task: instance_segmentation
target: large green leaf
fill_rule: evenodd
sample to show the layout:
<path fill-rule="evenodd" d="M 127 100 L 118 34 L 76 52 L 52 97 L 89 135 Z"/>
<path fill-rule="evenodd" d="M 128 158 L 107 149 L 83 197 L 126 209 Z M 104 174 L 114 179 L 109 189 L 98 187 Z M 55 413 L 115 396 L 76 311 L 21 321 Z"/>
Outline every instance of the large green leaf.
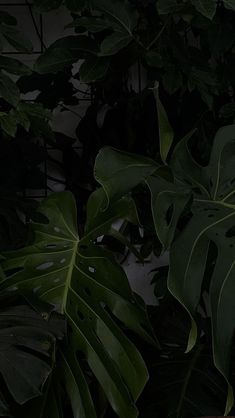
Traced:
<path fill-rule="evenodd" d="M 42 390 L 46 380 L 51 372 L 52 360 L 54 356 L 56 337 L 63 337 L 62 329 L 56 318 L 51 318 L 49 322 L 43 319 L 41 315 L 25 304 L 17 305 L 13 304 L 11 299 L 11 307 L 1 308 L 0 315 L 0 371 L 6 386 L 11 395 L 16 402 L 21 405 L 33 398 L 37 397 L 42 394 Z M 0 402 L 0 416 L 10 416 L 11 412 L 5 399 L 1 387 Z"/>
<path fill-rule="evenodd" d="M 217 249 L 217 256 L 213 272 L 210 281 L 210 299 L 213 333 L 213 347 L 215 364 L 228 381 L 229 377 L 229 361 L 235 326 L 234 320 L 235 312 L 233 300 L 235 255 L 234 251 L 235 245 L 234 236 L 235 214 L 234 195 L 235 197 L 234 185 L 235 171 L 234 173 L 235 126 L 231 125 L 222 129 L 216 134 L 209 164 L 206 168 L 201 166 L 191 158 L 188 146 L 188 140 L 183 140 L 177 148 L 172 160 L 172 166 L 180 180 L 184 180 L 191 184 L 194 191 L 194 200 L 191 208 L 192 216 L 187 225 L 173 244 L 170 254 L 169 288 L 175 297 L 186 307 L 192 319 L 192 328 L 189 340 L 189 350 L 195 343 L 197 334 L 196 330 L 195 313 L 200 299 L 209 246 L 212 241 Z M 233 396 L 230 384 L 226 410 L 227 414 L 233 404 Z"/>
<path fill-rule="evenodd" d="M 227 381 L 229 386 L 226 410 L 227 414 L 233 405 L 232 387 L 229 383 L 229 369 L 231 349 L 235 327 L 235 310 L 233 301 L 234 287 L 235 245 L 235 192 L 234 188 L 235 174 L 234 168 L 235 158 L 235 126 L 231 125 L 221 129 L 216 135 L 212 149 L 209 164 L 205 166 L 200 165 L 193 157 L 190 151 L 189 141 L 194 132 L 190 132 L 175 148 L 170 164 L 174 175 L 174 182 L 167 181 L 163 169 L 158 168 L 154 169 L 154 162 L 150 160 L 147 164 L 141 164 L 142 157 L 123 153 L 107 148 L 101 151 L 97 158 L 95 169 L 96 178 L 103 187 L 110 201 L 115 202 L 116 197 L 129 193 L 140 182 L 148 183 L 152 196 L 152 210 L 157 234 L 165 248 L 170 248 L 170 268 L 168 285 L 171 292 L 187 310 L 193 321 L 188 343 L 188 351 L 195 345 L 197 338 L 196 314 L 204 284 L 204 275 L 207 270 L 206 282 L 210 284 L 209 295 L 212 321 L 214 362 Z M 217 253 L 213 268 L 207 251 L 212 244 L 215 246 Z M 185 216 L 179 231 L 177 228 L 179 219 Z M 210 277 L 208 270 L 212 271 Z M 187 211 L 184 210 L 187 205 Z"/>
<path fill-rule="evenodd" d="M 68 36 L 58 40 L 54 43 L 46 50 L 44 54 L 40 56 L 35 65 L 35 70 L 41 74 L 48 73 L 55 73 L 62 70 L 67 66 L 87 57 L 98 52 L 97 44 L 90 38 L 86 36 Z"/>
<path fill-rule="evenodd" d="M 4 269 L 17 269 L 2 284 L 2 289 L 32 290 L 42 299 L 55 305 L 56 309 L 67 317 L 69 329 L 69 357 L 65 356 L 70 364 L 71 372 L 67 372 L 68 385 L 72 388 L 76 381 L 76 387 L 84 404 L 83 410 L 93 409 L 82 385 L 80 377 L 81 373 L 78 361 L 78 353 L 82 352 L 94 374 L 103 388 L 109 401 L 116 413 L 124 418 L 137 417 L 137 411 L 134 402 L 142 391 L 148 376 L 143 360 L 134 346 L 121 331 L 112 317 L 116 317 L 129 327 L 144 337 L 150 339 L 148 332 L 145 310 L 138 305 L 128 283 L 127 279 L 123 270 L 104 250 L 92 244 L 95 236 L 99 236 L 102 232 L 102 228 L 97 228 L 97 233 L 89 231 L 92 242 L 85 238 L 80 241 L 77 234 L 76 216 L 76 207 L 71 194 L 66 192 L 61 194 L 55 194 L 46 199 L 40 207 L 40 212 L 48 218 L 49 223 L 43 224 L 34 224 L 35 241 L 32 245 L 18 251 L 6 255 L 7 259 L 3 264 Z M 71 388 L 70 397 L 74 397 L 74 392 Z M 104 232 L 107 228 L 107 219 L 104 225 Z M 74 407 L 74 416 L 78 415 Z"/>

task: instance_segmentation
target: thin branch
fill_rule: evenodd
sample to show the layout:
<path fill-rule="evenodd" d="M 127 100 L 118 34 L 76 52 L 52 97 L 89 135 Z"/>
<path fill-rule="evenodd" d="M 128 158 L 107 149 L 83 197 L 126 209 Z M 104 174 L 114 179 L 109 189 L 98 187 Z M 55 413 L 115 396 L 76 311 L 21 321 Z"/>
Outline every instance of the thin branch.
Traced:
<path fill-rule="evenodd" d="M 153 45 L 157 42 L 166 28 L 166 27 L 168 23 L 171 18 L 171 16 L 168 16 L 168 17 L 165 22 L 161 30 L 157 34 L 155 37 L 150 43 L 147 47 L 147 48 L 145 49 L 150 50 Z"/>
<path fill-rule="evenodd" d="M 46 45 L 44 43 L 42 36 L 42 34 L 41 34 L 34 16 L 32 9 L 32 4 L 27 0 L 25 0 L 25 2 L 28 7 L 32 20 L 35 30 L 44 49 L 47 49 Z"/>

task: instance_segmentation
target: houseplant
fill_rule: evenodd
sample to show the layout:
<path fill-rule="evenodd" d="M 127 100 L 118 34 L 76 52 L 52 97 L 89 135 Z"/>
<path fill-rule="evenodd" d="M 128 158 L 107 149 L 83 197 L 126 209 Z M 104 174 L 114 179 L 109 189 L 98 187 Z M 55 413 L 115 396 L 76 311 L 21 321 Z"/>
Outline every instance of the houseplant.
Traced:
<path fill-rule="evenodd" d="M 223 413 L 227 390 L 226 383 L 213 366 L 210 330 L 210 314 L 206 299 L 209 293 L 212 303 L 214 358 L 217 366 L 228 379 L 229 345 L 223 344 L 224 332 L 228 331 L 231 340 L 233 321 L 223 319 L 233 308 L 227 299 L 216 318 L 215 311 L 219 306 L 216 286 L 218 270 L 222 281 L 227 274 L 221 271 L 226 259 L 232 268 L 233 224 L 224 225 L 223 238 L 213 224 L 214 217 L 218 217 L 218 224 L 223 225 L 223 215 L 233 218 L 233 194 L 233 127 L 227 128 L 212 139 L 218 128 L 234 118 L 233 87 L 234 6 L 230 1 L 208 2 L 145 1 L 85 2 L 58 1 L 52 2 L 36 0 L 34 5 L 44 12 L 65 5 L 72 13 L 71 25 L 78 34 L 55 42 L 36 63 L 33 74 L 18 62 L 2 60 L 2 68 L 22 75 L 16 85 L 7 79 L 11 86 L 7 94 L 1 83 L 2 106 L 1 125 L 4 142 L 15 136 L 17 140 L 28 131 L 32 139 L 39 134 L 46 142 L 58 145 L 60 138 L 50 130 L 48 108 L 76 104 L 75 90 L 71 86 L 71 64 L 86 59 L 76 77 L 91 84 L 93 92 L 93 104 L 79 124 L 78 133 L 83 143 L 81 180 L 86 178 L 89 187 L 84 195 L 83 210 L 91 190 L 95 190 L 88 201 L 86 226 L 81 226 L 82 238 L 78 241 L 74 200 L 69 193 L 49 197 L 35 213 L 34 207 L 19 206 L 34 222 L 30 227 L 12 208 L 12 198 L 2 205 L 10 226 L 14 217 L 24 230 L 23 239 L 16 242 L 14 234 L 7 249 L 22 248 L 4 254 L 1 287 L 4 297 L 10 289 L 41 313 L 50 308 L 40 304 L 44 298 L 64 315 L 70 326 L 65 334 L 71 338 L 72 353 L 64 340 L 56 345 L 57 360 L 63 371 L 58 371 L 53 357 L 51 378 L 44 387 L 43 397 L 32 401 L 14 411 L 14 415 L 32 416 L 37 410 L 39 415 L 76 416 L 82 405 L 81 414 L 111 417 L 116 414 L 108 407 L 107 398 L 119 416 L 135 416 L 134 401 L 142 390 L 147 376 L 144 364 L 133 346 L 113 323 L 113 315 L 117 315 L 119 325 L 140 350 L 150 371 L 150 381 L 138 403 L 140 416 L 174 416 L 178 418 Z M 134 251 L 133 242 L 141 243 L 140 260 L 152 251 L 157 255 L 161 246 L 170 252 L 169 288 L 194 318 L 188 348 L 196 347 L 185 355 L 191 322 L 184 310 L 169 293 L 166 286 L 167 266 L 155 272 L 156 294 L 160 307 L 149 308 L 150 328 L 142 304 L 131 292 L 123 272 L 113 258 L 92 242 L 102 235 L 108 235 Z M 187 285 L 185 290 L 176 273 L 183 271 L 187 251 L 193 246 L 188 236 L 198 233 L 203 239 L 199 240 L 200 260 L 194 264 L 190 276 L 185 275 Z M 80 334 L 83 329 L 85 337 L 95 328 L 96 335 L 91 335 L 93 349 L 96 338 L 106 343 L 109 335 L 114 344 L 110 362 L 105 355 L 107 347 L 95 351 L 95 363 Z M 121 281 L 114 298 L 107 298 L 106 289 L 113 290 L 113 281 L 100 293 L 92 280 L 93 274 L 101 282 L 100 268 Z M 145 80 L 139 77 L 138 94 L 127 84 L 130 66 L 147 71 Z M 11 16 L 2 14 L 3 34 L 13 37 L 15 46 L 23 48 L 17 37 Z M 27 106 L 19 101 L 19 90 L 25 93 L 36 86 L 40 91 L 35 104 Z M 102 371 L 108 370 L 110 380 L 115 374 L 115 383 L 105 395 L 104 374 L 99 371 L 99 355 L 103 360 Z M 121 345 L 123 356 L 127 351 L 131 358 L 128 370 L 115 358 L 117 343 Z M 98 324 L 105 317 L 105 327 L 87 326 L 87 312 L 93 308 L 91 316 L 99 310 Z M 92 169 L 97 152 L 106 144 L 120 148 L 123 152 L 104 148 L 96 159 L 95 178 L 104 188 L 96 190 Z M 66 275 L 57 276 L 58 262 L 63 266 L 66 251 L 74 253 L 65 267 Z M 79 374 L 78 385 L 72 385 L 66 359 L 73 363 L 72 371 Z M 137 383 L 129 378 L 129 370 L 133 370 L 134 356 L 139 364 Z M 137 331 L 151 343 L 147 344 L 123 327 L 124 318 L 128 327 Z M 102 127 L 97 125 L 97 114 L 109 105 Z M 221 263 L 217 256 L 222 244 L 230 246 Z M 113 230 L 112 221 L 121 218 L 125 227 L 118 231 Z M 231 390 L 233 383 L 233 373 L 230 378 L 227 412 L 232 405 Z M 63 91 L 51 98 L 52 86 L 60 84 Z M 162 348 L 157 350 L 151 327 L 155 329 Z M 144 228 L 144 238 L 137 233 L 139 220 Z M 72 190 L 78 202 L 80 195 L 80 186 Z M 152 216 L 148 189 L 141 184 L 147 184 L 152 193 Z M 122 375 L 127 384 L 121 384 L 121 395 L 117 388 Z M 181 137 L 194 127 L 198 128 L 180 142 Z M 80 269 L 78 286 L 72 273 Z M 45 285 L 46 271 L 54 282 Z M 72 232 L 63 223 L 62 215 L 72 227 Z M 85 286 L 84 276 L 90 280 L 92 289 Z M 90 366 L 103 388 L 93 379 Z M 218 177 L 215 168 L 225 164 Z M 153 89 L 156 78 L 159 82 L 159 90 Z M 199 297 L 200 291 L 203 276 L 203 297 Z M 232 292 L 226 291 L 224 298 L 232 297 Z M 143 325 L 150 330 L 148 336 L 143 330 Z M 93 263 L 79 265 L 83 259 Z M 75 249 L 80 250 L 75 264 Z M 100 301 L 97 309 L 93 296 Z M 124 298 L 122 308 L 116 303 Z M 76 317 L 76 328 L 70 327 Z M 57 286 L 61 286 L 62 292 L 56 293 Z M 196 322 L 198 331 L 197 341 L 195 336 Z M 72 140 L 66 147 L 72 150 Z M 124 282 L 126 291 L 120 294 Z M 71 294 L 75 297 L 69 307 Z M 151 113 L 147 124 L 144 118 Z M 92 403 L 87 387 L 94 398 Z M 184 250 L 185 260 L 180 256 Z M 82 396 L 83 402 L 76 403 Z M 174 393 L 167 391 L 174 387 Z"/>
<path fill-rule="evenodd" d="M 174 150 L 168 166 L 171 172 L 172 177 L 169 182 L 169 173 L 164 166 L 159 165 L 153 160 L 108 148 L 102 149 L 97 158 L 95 168 L 96 179 L 102 186 L 106 194 L 106 205 L 127 194 L 140 183 L 145 183 L 150 190 L 151 196 L 152 213 L 157 235 L 162 244 L 163 250 L 169 250 L 170 258 L 170 264 L 168 276 L 168 287 L 170 291 L 186 309 L 191 318 L 191 327 L 186 351 L 190 351 L 195 345 L 197 338 L 196 314 L 199 306 L 203 304 L 205 318 L 211 316 L 212 326 L 213 353 L 215 365 L 224 376 L 228 383 L 228 392 L 226 408 L 227 414 L 233 406 L 233 391 L 232 386 L 229 382 L 229 360 L 232 351 L 234 327 L 233 316 L 233 286 L 234 228 L 233 219 L 234 213 L 233 198 L 234 194 L 233 181 L 233 170 L 234 124 L 220 129 L 217 134 L 214 141 L 208 166 L 201 166 L 190 151 L 190 140 L 194 132 L 192 132 L 180 141 Z M 164 156 L 168 156 L 169 148 L 162 136 Z M 210 303 L 203 302 L 203 297 L 208 294 Z"/>

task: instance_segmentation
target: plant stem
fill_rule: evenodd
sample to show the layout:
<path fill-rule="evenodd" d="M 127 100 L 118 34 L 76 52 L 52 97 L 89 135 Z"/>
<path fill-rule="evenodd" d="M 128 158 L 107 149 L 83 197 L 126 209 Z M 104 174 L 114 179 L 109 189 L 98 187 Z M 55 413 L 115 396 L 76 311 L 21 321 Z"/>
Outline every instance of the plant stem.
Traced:
<path fill-rule="evenodd" d="M 194 368 L 198 358 L 200 355 L 203 348 L 203 345 L 198 345 L 200 346 L 196 349 L 189 366 L 183 386 L 179 403 L 176 413 L 177 413 L 177 418 L 181 418 L 180 414 L 181 412 L 182 405 L 187 391 L 188 386 L 191 376 L 192 372 Z"/>
<path fill-rule="evenodd" d="M 166 20 L 163 26 L 160 31 L 161 32 L 158 32 L 154 39 L 153 39 L 147 47 L 147 51 L 151 49 L 151 48 L 158 40 L 161 36 L 165 29 L 171 17 L 170 15 Z"/>

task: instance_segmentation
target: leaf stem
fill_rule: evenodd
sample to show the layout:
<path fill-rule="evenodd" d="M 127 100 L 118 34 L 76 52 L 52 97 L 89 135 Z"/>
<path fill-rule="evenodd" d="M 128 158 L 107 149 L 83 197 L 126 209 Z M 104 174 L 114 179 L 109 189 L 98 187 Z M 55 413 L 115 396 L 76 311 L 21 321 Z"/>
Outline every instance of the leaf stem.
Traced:
<path fill-rule="evenodd" d="M 160 31 L 159 31 L 155 37 L 150 43 L 147 47 L 147 51 L 149 51 L 151 48 L 158 40 L 161 36 L 164 31 L 165 30 L 168 23 L 171 18 L 171 16 L 168 16 L 168 17 L 165 22 L 163 26 Z"/>
<path fill-rule="evenodd" d="M 188 386 L 192 373 L 193 370 L 198 358 L 200 355 L 203 348 L 203 345 L 199 345 L 199 346 L 196 350 L 189 365 L 185 380 L 183 386 L 180 398 L 178 407 L 177 408 L 177 418 L 181 418 L 180 412 L 181 412 L 182 405 L 187 391 Z"/>

